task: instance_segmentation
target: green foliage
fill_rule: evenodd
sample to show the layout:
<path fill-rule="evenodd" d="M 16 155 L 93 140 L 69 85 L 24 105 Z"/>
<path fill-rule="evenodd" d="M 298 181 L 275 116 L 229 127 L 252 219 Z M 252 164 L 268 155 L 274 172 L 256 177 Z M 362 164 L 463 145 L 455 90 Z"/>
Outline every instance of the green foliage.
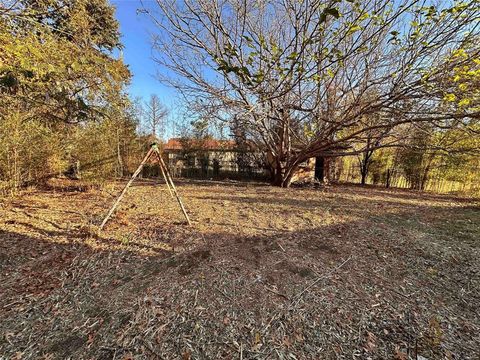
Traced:
<path fill-rule="evenodd" d="M 27 122 L 23 121 L 23 114 L 17 111 L 11 111 L 7 116 L 3 117 L 0 127 L 0 167 L 0 192 L 10 191 L 15 189 L 21 185 L 27 185 L 44 181 L 50 176 L 62 172 L 66 167 L 66 161 L 61 157 L 64 149 L 61 139 L 57 136 L 56 132 L 44 124 L 35 120 Z"/>
<path fill-rule="evenodd" d="M 129 102 L 123 91 L 130 78 L 130 73 L 122 60 L 113 58 L 112 50 L 120 47 L 118 25 L 114 17 L 114 10 L 107 0 L 75 0 L 66 2 L 58 0 L 21 0 L 0 15 L 0 137 L 3 145 L 0 150 L 0 179 L 6 187 L 12 188 L 41 181 L 66 171 L 72 162 L 80 161 L 80 165 L 93 164 L 112 155 L 117 156 L 85 172 L 86 177 L 112 176 L 119 173 L 118 166 L 135 136 L 135 127 L 128 112 Z"/>
<path fill-rule="evenodd" d="M 407 145 L 399 150 L 398 155 L 398 161 L 400 169 L 403 171 L 409 185 L 413 189 L 423 190 L 426 183 L 425 172 L 427 165 L 426 153 L 425 149 L 428 147 L 429 137 L 428 133 L 419 132 L 414 135 Z"/>
<path fill-rule="evenodd" d="M 19 98 L 43 120 L 71 122 L 78 122 L 93 119 L 101 109 L 102 104 L 116 100 L 121 100 L 121 90 L 130 77 L 129 72 L 121 60 L 116 60 L 101 51 L 94 42 L 88 46 L 78 44 L 67 37 L 59 36 L 55 30 L 39 22 L 25 26 L 17 21 L 0 22 L 0 46 L 2 50 L 0 54 L 0 91 L 3 95 L 1 100 L 8 103 L 14 97 Z"/>
<path fill-rule="evenodd" d="M 444 101 L 448 104 L 453 104 L 458 107 L 460 111 L 469 111 L 471 112 L 480 111 L 480 58 L 478 52 L 475 48 L 459 48 L 452 52 L 449 60 L 453 65 L 451 70 L 441 78 L 440 85 L 444 92 Z"/>
<path fill-rule="evenodd" d="M 121 172 L 128 172 L 126 170 L 135 168 L 141 160 L 140 155 L 143 151 L 143 142 L 138 141 L 135 131 L 135 124 L 129 119 L 108 118 L 101 122 L 91 123 L 83 127 L 76 128 L 69 138 L 69 154 L 70 162 L 79 161 L 81 169 L 81 174 L 83 179 L 99 181 L 110 178 L 116 175 L 125 175 Z M 118 150 L 120 150 L 121 164 L 119 164 L 118 157 Z M 123 171 L 119 166 L 123 166 Z"/>
<path fill-rule="evenodd" d="M 110 51 L 121 46 L 120 41 L 120 35 L 117 22 L 114 15 L 114 9 L 106 0 L 71 0 L 67 1 L 51 0 L 20 0 L 14 10 L 16 16 L 13 17 L 12 21 L 16 29 L 31 31 L 38 31 L 40 25 L 47 26 L 52 32 L 56 36 L 81 46 L 92 47 L 109 50 Z"/>

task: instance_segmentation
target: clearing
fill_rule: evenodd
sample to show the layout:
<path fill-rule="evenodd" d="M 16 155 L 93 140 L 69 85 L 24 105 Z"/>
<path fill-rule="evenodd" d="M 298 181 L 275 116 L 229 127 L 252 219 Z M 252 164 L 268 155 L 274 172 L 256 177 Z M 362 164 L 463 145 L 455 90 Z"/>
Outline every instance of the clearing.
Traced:
<path fill-rule="evenodd" d="M 187 227 L 177 204 L 168 194 L 165 185 L 143 180 L 135 182 L 117 212 L 99 237 L 93 235 L 94 223 L 98 225 L 124 183 L 113 183 L 102 189 L 89 189 L 54 181 L 49 188 L 25 192 L 20 198 L 1 200 L 0 212 L 0 358 L 95 359 L 153 359 L 157 358 L 204 359 L 225 358 L 252 359 L 385 358 L 408 359 L 420 355 L 426 358 L 476 359 L 480 358 L 480 209 L 478 201 L 404 191 L 341 186 L 314 189 L 310 188 L 282 189 L 254 183 L 185 181 L 178 183 L 178 189 L 194 224 Z"/>

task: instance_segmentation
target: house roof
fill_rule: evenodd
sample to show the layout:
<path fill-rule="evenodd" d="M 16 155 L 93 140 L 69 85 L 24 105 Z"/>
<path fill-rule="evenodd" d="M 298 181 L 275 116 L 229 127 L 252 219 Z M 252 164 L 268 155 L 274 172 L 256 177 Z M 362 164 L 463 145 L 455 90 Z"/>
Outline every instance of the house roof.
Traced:
<path fill-rule="evenodd" d="M 177 151 L 183 149 L 183 144 L 188 143 L 188 147 L 192 148 L 196 148 L 204 150 L 233 150 L 235 147 L 235 142 L 231 140 L 227 140 L 207 139 L 203 140 L 189 139 L 185 141 L 179 138 L 170 138 L 164 146 L 164 151 Z"/>

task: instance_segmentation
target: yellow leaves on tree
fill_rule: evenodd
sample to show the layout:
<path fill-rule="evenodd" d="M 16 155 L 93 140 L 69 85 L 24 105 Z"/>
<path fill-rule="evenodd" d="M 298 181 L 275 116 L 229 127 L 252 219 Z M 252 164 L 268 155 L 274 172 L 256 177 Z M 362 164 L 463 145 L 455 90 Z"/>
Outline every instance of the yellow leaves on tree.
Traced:
<path fill-rule="evenodd" d="M 458 107 L 460 111 L 467 111 L 472 112 L 480 110 L 480 59 L 473 56 L 470 53 L 468 49 L 460 48 L 452 51 L 450 58 L 450 63 L 454 65 L 451 72 L 448 76 L 449 80 L 447 81 L 448 91 L 444 93 L 443 100 L 447 103 L 451 103 Z"/>

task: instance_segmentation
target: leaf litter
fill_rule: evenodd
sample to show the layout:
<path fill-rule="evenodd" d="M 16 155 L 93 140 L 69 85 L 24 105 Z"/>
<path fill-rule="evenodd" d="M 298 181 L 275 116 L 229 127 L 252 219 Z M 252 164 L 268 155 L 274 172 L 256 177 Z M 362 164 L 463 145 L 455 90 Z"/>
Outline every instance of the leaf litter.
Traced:
<path fill-rule="evenodd" d="M 95 230 L 122 184 L 113 182 L 109 191 L 96 188 L 73 192 L 61 183 L 52 188 L 26 191 L 20 198 L 2 200 L 0 211 L 0 265 L 2 289 L 0 296 L 0 354 L 18 359 L 161 359 L 165 358 L 192 359 L 228 358 L 251 359 L 305 359 L 312 358 L 405 359 L 426 358 L 475 359 L 479 357 L 480 331 L 479 307 L 480 301 L 480 208 L 474 200 L 403 191 L 341 186 L 318 188 L 280 189 L 257 183 L 185 181 L 179 183 L 179 190 L 194 223 L 191 227 L 183 225 L 182 215 L 162 184 L 144 180 L 133 185 L 115 216 L 100 235 Z"/>

